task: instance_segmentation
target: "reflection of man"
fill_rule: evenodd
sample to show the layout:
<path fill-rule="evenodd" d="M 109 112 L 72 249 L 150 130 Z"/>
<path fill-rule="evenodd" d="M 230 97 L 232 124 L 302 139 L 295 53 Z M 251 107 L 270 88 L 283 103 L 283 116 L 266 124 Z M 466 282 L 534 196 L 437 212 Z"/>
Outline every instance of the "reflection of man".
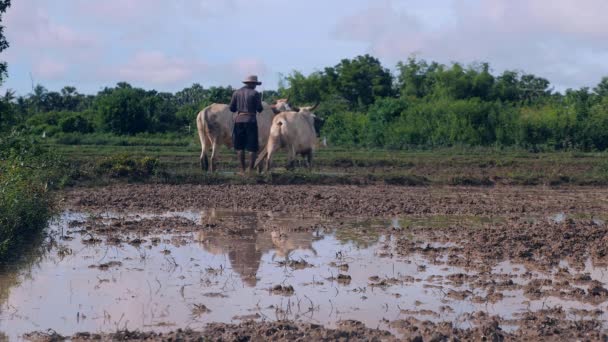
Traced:
<path fill-rule="evenodd" d="M 263 111 L 260 93 L 255 90 L 256 86 L 262 84 L 258 80 L 257 76 L 253 75 L 246 78 L 243 82 L 245 86 L 234 92 L 230 106 L 230 111 L 237 114 L 234 125 L 233 134 L 233 145 L 235 150 L 238 151 L 238 157 L 240 161 L 242 174 L 244 174 L 246 169 L 245 162 L 245 150 L 250 153 L 250 160 L 249 171 L 253 169 L 258 149 L 258 132 L 256 114 Z"/>
<path fill-rule="evenodd" d="M 248 286 L 255 287 L 257 283 L 256 275 L 259 268 L 263 254 L 267 250 L 258 245 L 257 241 L 258 235 L 256 231 L 257 227 L 257 217 L 255 213 L 233 213 L 226 216 L 213 210 L 209 213 L 203 213 L 201 220 L 201 224 L 218 222 L 238 230 L 238 234 L 228 234 L 219 231 L 205 232 L 201 231 L 199 234 L 199 240 L 205 250 L 213 254 L 227 254 L 229 259 L 232 270 L 239 275 L 242 281 Z"/>

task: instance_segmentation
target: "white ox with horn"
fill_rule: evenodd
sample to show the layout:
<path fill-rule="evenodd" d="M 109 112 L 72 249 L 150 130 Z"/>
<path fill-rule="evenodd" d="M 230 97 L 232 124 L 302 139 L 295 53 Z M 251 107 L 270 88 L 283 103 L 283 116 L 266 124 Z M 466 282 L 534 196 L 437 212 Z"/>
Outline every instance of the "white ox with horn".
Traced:
<path fill-rule="evenodd" d="M 285 148 L 288 155 L 288 163 L 287 168 L 292 168 L 297 154 L 299 154 L 306 158 L 309 170 L 312 168 L 312 159 L 317 140 L 316 123 L 321 120 L 312 112 L 318 105 L 318 103 L 311 107 L 301 107 L 298 112 L 292 111 L 287 111 L 279 113 L 273 118 L 268 141 L 263 150 L 258 157 L 255 164 L 256 169 L 266 158 L 266 172 L 270 171 L 273 155 L 279 148 Z"/>
<path fill-rule="evenodd" d="M 214 172 L 216 168 L 215 161 L 217 154 L 217 149 L 220 144 L 230 148 L 232 147 L 232 138 L 235 114 L 231 112 L 229 106 L 225 104 L 212 104 L 199 112 L 196 121 L 201 147 L 200 163 L 203 170 Z M 260 146 L 265 146 L 267 142 L 273 117 L 279 112 L 291 110 L 287 99 L 278 99 L 274 105 L 269 105 L 263 101 L 263 111 L 257 115 L 258 137 Z M 211 148 L 211 155 L 209 159 L 208 152 L 209 145 Z M 211 158 L 211 163 L 208 162 Z"/>

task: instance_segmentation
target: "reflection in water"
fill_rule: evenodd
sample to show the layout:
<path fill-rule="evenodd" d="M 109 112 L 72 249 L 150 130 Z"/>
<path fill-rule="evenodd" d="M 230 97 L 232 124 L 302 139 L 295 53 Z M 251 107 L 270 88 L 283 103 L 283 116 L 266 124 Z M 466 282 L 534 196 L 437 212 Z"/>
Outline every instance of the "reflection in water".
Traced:
<path fill-rule="evenodd" d="M 460 327 L 471 325 L 471 313 L 480 311 L 510 319 L 521 313 L 553 306 L 591 310 L 598 309 L 598 304 L 566 299 L 550 294 L 539 299 L 526 297 L 524 286 L 532 280 L 550 277 L 537 274 L 525 266 L 503 262 L 489 272 L 450 265 L 430 254 L 418 253 L 400 254 L 398 242 L 406 238 L 421 246 L 430 244 L 421 236 L 407 234 L 408 227 L 423 225 L 438 225 L 457 218 L 429 219 L 427 223 L 422 216 L 392 221 L 351 219 L 339 222 L 313 218 L 287 217 L 269 213 L 210 211 L 154 214 L 146 213 L 129 213 L 127 220 L 157 217 L 146 224 L 162 225 L 164 219 L 179 216 L 188 220 L 183 228 L 180 221 L 173 220 L 174 234 L 167 233 L 167 229 L 132 230 L 104 233 L 104 224 L 112 225 L 111 219 L 97 221 L 100 231 L 87 231 L 86 214 L 66 212 L 51 229 L 51 233 L 68 237 L 59 244 L 50 244 L 51 249 L 41 257 L 34 252 L 29 262 L 11 265 L 8 270 L 0 271 L 0 330 L 15 340 L 25 332 L 52 329 L 63 335 L 70 335 L 78 331 L 106 332 L 120 329 L 166 331 L 180 328 L 203 329 L 208 322 L 235 322 L 241 317 L 258 317 L 263 320 L 290 319 L 334 327 L 339 320 L 356 319 L 371 327 L 388 328 L 385 322 L 408 316 L 416 310 L 416 318 L 451 322 Z M 570 273 L 585 272 L 605 285 L 607 268 L 596 268 L 590 263 L 584 270 Z M 284 295 L 268 291 L 278 284 L 292 286 L 295 292 Z M 488 302 L 490 291 L 500 291 L 497 284 L 504 284 L 503 296 L 495 302 Z M 280 259 L 306 262 L 307 267 L 294 267 Z M 203 305 L 211 311 L 193 314 L 193 307 Z M 109 243 L 111 238 L 120 238 L 122 243 Z M 92 235 L 102 243 L 89 243 Z M 141 239 L 139 243 L 129 244 L 136 238 Z M 600 317 L 606 322 L 608 313 Z M 602 298 L 603 308 L 608 298 Z M 348 277 L 349 282 L 339 281 Z"/>
<path fill-rule="evenodd" d="M 39 236 L 20 252 L 20 257 L 16 260 L 6 263 L 0 263 L 0 315 L 2 314 L 3 304 L 9 297 L 11 288 L 19 285 L 23 279 L 31 278 L 31 269 L 42 260 L 46 252 L 56 245 L 56 244 L 52 238 L 51 241 L 47 241 L 41 236 Z M 0 341 L 2 341 L 2 335 L 0 331 Z"/>
<path fill-rule="evenodd" d="M 269 252 L 273 252 L 272 261 L 277 257 L 288 259 L 291 253 L 297 250 L 309 250 L 318 255 L 312 244 L 319 234 L 309 231 L 300 232 L 295 231 L 302 225 L 302 221 L 290 220 L 268 216 L 261 220 L 258 214 L 254 212 L 224 212 L 212 209 L 201 213 L 201 225 L 215 225 L 219 223 L 228 230 L 212 230 L 199 232 L 197 237 L 198 241 L 205 250 L 215 255 L 227 254 L 234 272 L 238 273 L 244 283 L 251 287 L 257 286 L 257 274 L 263 255 Z"/>

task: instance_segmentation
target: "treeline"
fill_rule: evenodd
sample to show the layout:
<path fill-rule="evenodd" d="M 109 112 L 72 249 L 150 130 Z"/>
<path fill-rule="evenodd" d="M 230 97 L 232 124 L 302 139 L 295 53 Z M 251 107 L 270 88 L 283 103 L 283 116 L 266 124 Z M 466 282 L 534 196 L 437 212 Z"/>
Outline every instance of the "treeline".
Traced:
<path fill-rule="evenodd" d="M 31 133 L 51 136 L 63 133 L 82 133 L 105 132 L 120 135 L 133 135 L 139 133 L 159 133 L 174 132 L 194 123 L 197 112 L 206 105 L 216 102 L 223 103 L 229 101 L 234 90 L 230 87 L 214 87 L 207 89 L 195 84 L 174 94 L 141 89 L 122 81 L 112 88 L 107 87 L 94 95 L 85 95 L 78 92 L 75 87 L 64 87 L 60 92 L 50 91 L 38 84 L 28 96 L 16 97 L 13 92 L 7 91 L 2 100 L 0 123 L 4 128 L 15 127 L 24 129 Z"/>
<path fill-rule="evenodd" d="M 456 145 L 515 146 L 530 148 L 605 150 L 608 146 L 608 78 L 604 77 L 595 88 L 568 89 L 563 93 L 554 91 L 548 80 L 531 74 L 509 70 L 497 75 L 492 73 L 489 64 L 482 63 L 466 66 L 456 63 L 447 65 L 411 58 L 397 65 L 397 76 L 393 75 L 374 58 L 367 55 L 344 61 L 336 66 L 305 76 L 296 71 L 287 77 L 283 88 L 292 94 L 293 100 L 299 102 L 322 101 L 317 113 L 327 118 L 323 131 L 331 143 L 339 145 L 392 148 L 451 146 Z"/>
<path fill-rule="evenodd" d="M 608 78 L 603 78 L 595 88 L 569 89 L 562 93 L 554 91 L 549 81 L 535 75 L 512 71 L 494 74 L 487 62 L 465 66 L 455 63 L 448 65 L 411 58 L 398 64 L 394 74 L 371 55 L 342 60 L 336 65 L 307 75 L 295 71 L 282 79 L 278 91 L 265 91 L 263 99 L 270 101 L 278 97 L 289 97 L 291 102 L 298 105 L 320 102 L 317 113 L 326 119 L 322 133 L 332 145 L 392 148 L 427 147 L 461 145 L 517 146 L 527 148 L 603 150 L 608 147 Z M 92 95 L 82 95 L 73 87 L 66 87 L 59 92 L 48 91 L 42 86 L 35 87 L 32 93 L 22 98 L 8 91 L 0 102 L 0 129 L 20 128 L 33 134 L 55 137 L 78 134 L 143 135 L 148 134 L 183 135 L 194 123 L 197 111 L 212 103 L 227 103 L 234 89 L 230 87 L 212 87 L 207 89 L 195 84 L 176 93 L 166 93 L 137 88 L 123 82 Z"/>

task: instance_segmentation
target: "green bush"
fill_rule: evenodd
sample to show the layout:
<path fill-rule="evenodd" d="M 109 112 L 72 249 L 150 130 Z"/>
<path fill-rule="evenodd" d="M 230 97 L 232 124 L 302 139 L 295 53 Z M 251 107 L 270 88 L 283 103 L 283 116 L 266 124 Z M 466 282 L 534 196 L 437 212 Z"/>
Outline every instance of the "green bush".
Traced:
<path fill-rule="evenodd" d="M 94 128 L 91 122 L 81 114 L 72 115 L 65 117 L 61 118 L 59 122 L 59 127 L 60 125 L 62 131 L 68 133 L 74 132 L 83 133 L 90 133 L 94 131 Z"/>
<path fill-rule="evenodd" d="M 16 133 L 0 138 L 0 260 L 18 255 L 17 249 L 40 233 L 55 212 L 53 193 L 49 190 L 59 185 L 61 181 L 59 163 L 51 154 L 37 143 Z"/>
<path fill-rule="evenodd" d="M 159 170 L 160 162 L 157 158 L 151 157 L 136 158 L 125 154 L 120 154 L 118 155 L 108 157 L 99 162 L 97 167 L 98 173 L 114 178 L 123 178 L 123 177 L 135 179 L 144 179 L 154 175 Z"/>

